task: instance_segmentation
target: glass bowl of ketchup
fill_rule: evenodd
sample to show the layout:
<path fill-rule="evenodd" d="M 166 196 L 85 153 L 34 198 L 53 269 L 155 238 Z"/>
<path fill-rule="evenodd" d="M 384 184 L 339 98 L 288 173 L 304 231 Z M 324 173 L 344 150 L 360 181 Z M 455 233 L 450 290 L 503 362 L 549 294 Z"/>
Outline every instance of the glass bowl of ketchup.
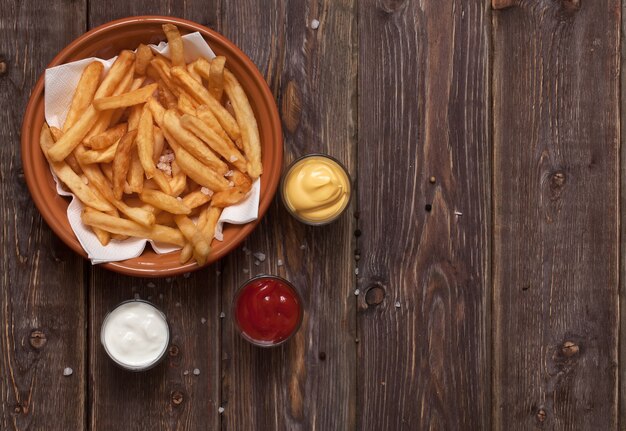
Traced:
<path fill-rule="evenodd" d="M 233 314 L 236 327 L 242 337 L 254 345 L 262 347 L 273 347 L 285 343 L 297 332 L 301 325 L 303 314 L 302 299 L 293 285 L 283 278 L 272 275 L 261 275 L 248 280 L 237 290 L 233 303 Z"/>

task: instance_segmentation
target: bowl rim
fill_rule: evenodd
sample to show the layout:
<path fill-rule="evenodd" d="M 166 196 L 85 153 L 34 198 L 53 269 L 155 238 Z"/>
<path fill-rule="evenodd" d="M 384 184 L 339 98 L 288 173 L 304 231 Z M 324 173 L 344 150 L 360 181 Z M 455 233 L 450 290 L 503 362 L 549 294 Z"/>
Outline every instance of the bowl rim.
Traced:
<path fill-rule="evenodd" d="M 271 123 L 266 126 L 274 132 L 276 142 L 280 142 L 273 154 L 274 162 L 279 166 L 277 175 L 272 176 L 264 175 L 262 180 L 267 181 L 266 192 L 260 199 L 257 219 L 241 226 L 232 238 L 228 246 L 222 247 L 216 254 L 210 255 L 206 265 L 200 266 L 193 262 L 169 268 L 159 268 L 151 267 L 141 268 L 128 266 L 124 263 L 138 258 L 133 258 L 126 261 L 112 262 L 98 264 L 105 268 L 121 274 L 142 277 L 162 277 L 179 275 L 203 268 L 220 259 L 232 251 L 256 228 L 267 211 L 273 200 L 279 184 L 283 157 L 283 144 L 282 127 L 274 96 L 260 71 L 248 56 L 232 42 L 218 32 L 198 23 L 181 18 L 156 15 L 144 15 L 127 17 L 108 22 L 94 28 L 75 39 L 61 50 L 43 70 L 31 92 L 22 121 L 20 142 L 22 166 L 32 154 L 31 144 L 33 133 L 38 137 L 38 132 L 33 130 L 33 122 L 37 121 L 37 105 L 44 96 L 45 69 L 66 63 L 66 57 L 88 40 L 113 29 L 145 23 L 170 23 L 181 26 L 185 31 L 199 31 L 205 39 L 213 39 L 235 53 L 238 61 L 242 63 L 250 78 L 263 95 L 263 100 L 270 101 L 268 115 Z M 67 230 L 55 221 L 52 210 L 45 204 L 48 194 L 37 185 L 34 170 L 24 168 L 24 174 L 28 189 L 34 202 L 42 217 L 57 236 L 70 248 L 87 260 L 87 255 L 72 230 Z"/>

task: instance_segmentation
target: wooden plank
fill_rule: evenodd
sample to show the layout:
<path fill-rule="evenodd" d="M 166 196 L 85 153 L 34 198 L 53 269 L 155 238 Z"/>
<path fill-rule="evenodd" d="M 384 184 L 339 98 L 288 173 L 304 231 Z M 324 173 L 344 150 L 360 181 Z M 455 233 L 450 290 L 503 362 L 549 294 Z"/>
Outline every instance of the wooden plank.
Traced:
<path fill-rule="evenodd" d="M 224 409 L 223 422 L 224 429 L 261 430 L 284 429 L 355 429 L 355 314 L 353 240 L 354 221 L 351 208 L 340 220 L 327 227 L 305 227 L 289 216 L 278 201 L 242 248 L 225 260 L 222 307 L 227 314 L 222 331 L 224 368 L 222 395 Z M 265 76 L 277 99 L 284 123 L 286 163 L 298 156 L 312 152 L 326 152 L 342 160 L 351 172 L 355 173 L 356 128 L 356 112 L 354 104 L 356 93 L 355 1 L 351 0 L 310 2 L 300 1 L 239 1 L 224 2 L 220 30 L 250 56 Z M 229 311 L 235 290 L 242 282 L 259 273 L 278 274 L 292 281 L 303 295 L 306 313 L 302 327 L 297 336 L 285 345 L 274 349 L 254 348 L 235 333 Z M 257 266 L 251 253 L 264 252 L 268 258 Z M 310 22 L 315 19 L 321 21 L 318 30 L 310 29 Z"/>
<path fill-rule="evenodd" d="M 2 327 L 0 338 L 0 430 L 49 429 L 83 429 L 85 417 L 85 328 L 83 272 L 83 261 L 57 238 L 43 221 L 33 203 L 25 183 L 20 156 L 20 126 L 31 89 L 46 66 L 61 49 L 85 30 L 85 5 L 83 1 L 69 3 L 58 0 L 45 1 L 0 1 L 0 140 L 0 218 L 2 225 L 0 271 L 1 277 L 0 300 L 0 323 Z M 65 367 L 73 368 L 71 376 L 64 376 Z"/>
<path fill-rule="evenodd" d="M 618 246 L 619 71 L 620 2 L 616 0 L 581 1 L 578 11 L 574 2 L 521 2 L 516 8 L 493 14 L 494 58 L 494 264 L 493 269 L 494 291 L 494 424 L 496 429 L 525 430 L 540 426 L 550 429 L 617 429 Z"/>
<path fill-rule="evenodd" d="M 482 0 L 445 0 L 434 2 L 394 2 L 367 0 L 359 4 L 359 211 L 360 288 L 358 322 L 358 429 L 490 429 L 489 325 L 490 247 L 489 16 L 489 3 Z"/>
<path fill-rule="evenodd" d="M 215 429 L 219 428 L 219 377 L 220 333 L 219 328 L 220 284 L 215 265 L 196 273 L 189 278 L 181 277 L 151 281 L 125 277 L 97 268 L 92 271 L 90 298 L 91 307 L 90 320 L 91 374 L 92 384 L 90 390 L 91 411 L 90 422 L 92 429 L 123 429 L 134 430 L 157 429 L 195 430 L 200 428 Z M 136 294 L 161 306 L 168 318 L 174 347 L 164 364 L 145 373 L 133 374 L 118 369 L 108 358 L 99 341 L 99 333 L 104 316 L 119 302 L 133 298 Z M 110 2 L 90 2 L 89 23 L 94 26 L 125 16 L 152 14 L 179 16 L 205 24 L 213 22 L 217 19 L 217 2 L 195 1 L 178 2 L 156 1 L 127 2 L 122 0 Z M 198 368 L 199 376 L 192 373 Z"/>

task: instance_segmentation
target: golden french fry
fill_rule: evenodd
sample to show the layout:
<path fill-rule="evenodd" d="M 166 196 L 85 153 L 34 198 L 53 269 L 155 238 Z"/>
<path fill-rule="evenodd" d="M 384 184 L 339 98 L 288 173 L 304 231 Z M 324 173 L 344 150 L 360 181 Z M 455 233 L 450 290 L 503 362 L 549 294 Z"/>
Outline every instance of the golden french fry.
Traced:
<path fill-rule="evenodd" d="M 48 159 L 51 167 L 57 176 L 69 189 L 73 193 L 87 206 L 105 211 L 112 209 L 112 205 L 95 194 L 89 186 L 64 162 L 55 162 Z M 47 154 L 47 150 L 55 144 L 47 124 L 44 123 L 40 135 L 40 145 L 45 155 Z"/>
<path fill-rule="evenodd" d="M 146 45 L 140 44 L 137 49 L 136 53 L 135 68 L 135 72 L 139 75 L 143 75 L 146 73 L 146 69 L 150 62 L 154 56 L 151 49 Z"/>
<path fill-rule="evenodd" d="M 89 139 L 85 144 L 95 150 L 100 150 L 105 149 L 109 147 L 119 140 L 127 131 L 128 127 L 128 123 L 121 123 L 109 129 L 104 132 L 94 136 Z"/>
<path fill-rule="evenodd" d="M 154 135 L 153 120 L 151 112 L 145 105 L 138 126 L 138 132 L 136 140 L 139 158 L 147 178 L 149 179 L 153 177 L 156 169 L 153 159 L 154 147 Z"/>
<path fill-rule="evenodd" d="M 215 115 L 220 124 L 232 139 L 235 140 L 241 136 L 241 132 L 236 120 L 205 88 L 190 76 L 184 67 L 173 67 L 170 72 L 173 78 L 176 78 L 183 88 L 187 92 L 200 103 L 208 106 Z"/>
<path fill-rule="evenodd" d="M 88 132 L 95 123 L 98 118 L 98 113 L 93 106 L 90 105 L 72 127 L 68 129 L 58 141 L 48 151 L 48 155 L 50 160 L 59 162 L 63 160 L 77 147 Z"/>
<path fill-rule="evenodd" d="M 102 150 L 89 150 L 82 152 L 79 160 L 81 164 L 107 163 L 112 162 L 116 152 L 119 140 L 112 145 Z"/>
<path fill-rule="evenodd" d="M 131 158 L 131 151 L 137 134 L 136 130 L 127 133 L 120 139 L 112 165 L 112 184 L 114 197 L 119 200 L 123 198 L 124 187 L 130 166 Z"/>
<path fill-rule="evenodd" d="M 243 172 L 247 172 L 247 164 L 244 157 L 232 143 L 224 140 L 200 119 L 191 115 L 185 114 L 180 119 L 180 124 L 185 128 L 203 141 L 214 151 Z M 177 138 L 182 144 L 182 139 L 174 134 Z"/>
<path fill-rule="evenodd" d="M 158 77 L 157 82 L 162 82 L 162 86 L 165 87 L 177 97 L 179 91 L 173 82 L 170 70 L 171 66 L 167 64 L 166 60 L 157 57 L 151 61 L 151 65 L 157 73 Z"/>
<path fill-rule="evenodd" d="M 133 221 L 113 216 L 97 211 L 90 211 L 82 213 L 82 221 L 87 225 L 94 227 L 94 226 L 112 233 L 117 234 L 149 239 L 160 242 L 167 243 L 183 247 L 185 244 L 185 238 L 179 230 L 160 225 L 155 225 L 147 227 Z"/>
<path fill-rule="evenodd" d="M 125 107 L 120 109 L 116 109 L 112 115 L 109 124 L 114 125 L 118 123 L 126 111 Z M 141 76 L 134 79 L 131 84 L 130 88 L 127 90 L 130 92 L 137 90 L 142 87 L 145 80 L 145 76 Z"/>
<path fill-rule="evenodd" d="M 183 127 L 175 111 L 167 110 L 164 116 L 164 125 L 169 134 L 191 154 L 208 167 L 213 169 L 223 176 L 228 170 L 228 166 L 208 147 L 194 135 Z"/>
<path fill-rule="evenodd" d="M 187 183 L 187 175 L 181 171 L 175 174 L 174 174 L 170 182 L 171 191 L 170 196 L 178 196 L 185 190 Z M 173 162 L 173 166 L 174 164 L 176 162 Z"/>
<path fill-rule="evenodd" d="M 183 248 L 180 253 L 179 261 L 182 265 L 186 263 L 191 259 L 193 251 L 193 245 L 189 242 L 187 242 Z"/>
<path fill-rule="evenodd" d="M 202 105 L 196 108 L 196 113 L 197 117 L 203 121 L 216 133 L 227 142 L 229 146 L 235 146 L 235 144 L 238 149 L 242 149 L 242 145 L 241 138 L 233 142 L 223 128 L 219 123 L 217 119 L 210 109 L 206 105 Z"/>
<path fill-rule="evenodd" d="M 263 173 L 263 169 L 261 157 L 261 145 L 257 122 L 247 97 L 243 89 L 237 80 L 231 72 L 225 69 L 224 74 L 224 78 L 225 90 L 232 104 L 236 114 L 237 120 L 240 126 L 244 153 L 248 160 L 248 167 L 247 171 L 251 178 L 256 179 Z"/>
<path fill-rule="evenodd" d="M 65 161 L 75 173 L 80 175 L 83 172 L 73 154 L 69 154 L 65 159 Z M 56 142 L 60 139 L 63 134 L 61 130 L 55 127 L 49 127 L 51 133 L 53 138 L 54 142 Z"/>
<path fill-rule="evenodd" d="M 166 129 L 162 129 L 166 139 L 176 155 L 176 162 L 189 178 L 193 179 L 196 183 L 215 191 L 226 190 L 229 186 L 229 182 L 219 174 L 208 168 L 186 151 L 169 133 Z"/>
<path fill-rule="evenodd" d="M 226 60 L 225 56 L 218 56 L 212 60 L 210 64 L 210 75 L 208 79 L 208 90 L 218 102 L 221 101 L 224 89 L 223 79 L 224 73 L 224 68 Z"/>
<path fill-rule="evenodd" d="M 100 112 L 97 121 L 89 131 L 83 140 L 84 144 L 92 137 L 105 131 L 112 123 L 113 117 L 117 115 L 118 110 L 108 110 L 110 111 Z M 116 96 L 122 94 L 128 91 L 133 86 L 134 65 L 131 65 L 111 95 Z"/>
<path fill-rule="evenodd" d="M 248 192 L 238 187 L 232 187 L 232 188 L 222 191 L 217 192 L 213 195 L 211 203 L 212 206 L 223 208 L 229 206 L 236 204 L 243 200 L 246 196 Z"/>
<path fill-rule="evenodd" d="M 164 128 L 164 122 L 163 120 L 165 112 L 165 108 L 154 98 L 150 98 L 146 103 L 146 104 L 152 113 L 154 120 L 161 130 L 165 129 Z"/>
<path fill-rule="evenodd" d="M 176 225 L 174 221 L 174 215 L 170 213 L 165 211 L 160 211 L 156 216 L 156 224 L 175 227 Z"/>
<path fill-rule="evenodd" d="M 129 206 L 122 201 L 115 199 L 110 185 L 102 173 L 99 165 L 93 164 L 86 165 L 81 163 L 81 167 L 89 180 L 108 201 L 121 212 L 136 222 L 148 227 L 154 225 L 155 221 L 155 217 L 152 213 L 141 208 L 134 208 Z M 80 163 L 81 157 L 79 153 L 85 149 L 81 146 L 77 147 L 78 152 L 77 157 Z"/>
<path fill-rule="evenodd" d="M 212 194 L 208 192 L 204 193 L 200 190 L 195 191 L 191 192 L 186 195 L 182 198 L 182 203 L 188 207 L 188 208 L 193 209 L 201 206 L 209 202 L 211 199 Z"/>
<path fill-rule="evenodd" d="M 203 78 L 208 81 L 210 78 L 210 72 L 211 64 L 205 57 L 200 57 L 191 64 L 195 72 L 197 73 Z"/>
<path fill-rule="evenodd" d="M 133 65 L 135 56 L 133 52 L 124 49 L 119 55 L 109 71 L 98 88 L 94 96 L 94 99 L 111 96 L 124 77 Z"/>
<path fill-rule="evenodd" d="M 93 104 L 97 110 L 107 110 L 127 107 L 139 104 L 145 103 L 150 96 L 156 91 L 158 84 L 154 83 L 130 92 L 115 96 L 106 97 L 97 99 L 94 99 Z"/>
<path fill-rule="evenodd" d="M 143 107 L 142 105 L 135 105 L 130 108 L 130 112 L 128 118 L 128 131 L 136 130 L 138 126 L 140 117 L 142 113 Z"/>
<path fill-rule="evenodd" d="M 216 225 L 220 217 L 222 212 L 222 208 L 218 208 L 213 206 L 208 206 L 204 211 L 204 222 L 201 228 L 201 232 L 203 236 L 208 242 L 210 244 L 214 238 Z"/>
<path fill-rule="evenodd" d="M 159 101 L 169 109 L 174 109 L 177 105 L 177 101 L 176 97 L 169 89 L 162 80 L 158 80 L 158 93 Z"/>
<path fill-rule="evenodd" d="M 158 126 L 154 126 L 154 137 L 153 160 L 155 164 L 156 164 L 160 157 L 163 152 L 164 147 L 165 143 L 163 132 L 161 130 Z"/>
<path fill-rule="evenodd" d="M 189 96 L 185 93 L 181 93 L 178 99 L 177 107 L 180 112 L 184 114 L 195 115 L 196 115 L 196 110 L 193 105 Z"/>
<path fill-rule="evenodd" d="M 168 45 L 170 50 L 170 57 L 173 65 L 178 66 L 185 66 L 186 62 L 185 61 L 183 47 L 183 42 L 180 33 L 178 29 L 175 25 L 169 24 L 163 24 L 162 27 L 168 41 Z"/>
<path fill-rule="evenodd" d="M 99 164 L 100 167 L 102 172 L 110 183 L 112 182 L 113 174 L 112 168 L 112 164 L 110 163 L 103 163 Z"/>
<path fill-rule="evenodd" d="M 188 72 L 198 83 L 202 83 L 202 78 L 196 70 L 195 71 L 194 63 L 188 63 L 186 67 Z"/>
<path fill-rule="evenodd" d="M 80 115 L 91 103 L 99 84 L 103 69 L 103 64 L 97 61 L 94 61 L 85 68 L 82 73 L 76 89 L 68 112 L 63 127 L 63 131 L 69 130 L 76 122 Z"/>
<path fill-rule="evenodd" d="M 129 171 L 127 180 L 129 185 L 129 191 L 132 193 L 139 193 L 143 190 L 144 176 L 144 171 L 138 155 L 137 147 L 135 145 L 131 151 L 131 163 Z"/>
<path fill-rule="evenodd" d="M 175 215 L 174 220 L 185 238 L 192 244 L 194 250 L 193 255 L 199 265 L 203 265 L 206 263 L 207 257 L 210 251 L 210 246 L 207 240 L 203 236 L 194 223 L 185 215 Z"/>
<path fill-rule="evenodd" d="M 237 170 L 233 170 L 230 178 L 233 182 L 235 186 L 243 190 L 247 193 L 251 189 L 252 183 L 252 179 L 247 175 Z"/>
<path fill-rule="evenodd" d="M 101 245 L 106 246 L 110 241 L 111 237 L 110 233 L 104 230 L 97 227 L 91 226 L 91 228 L 94 233 L 101 244 Z M 87 207 L 83 209 L 84 214 L 85 213 L 89 213 L 95 211 L 95 210 L 88 207 Z"/>
<path fill-rule="evenodd" d="M 157 190 L 152 190 L 144 188 L 143 192 L 139 196 L 142 201 L 151 205 L 156 208 L 175 214 L 182 214 L 186 215 L 191 213 L 191 209 L 183 203 L 183 201 Z"/>

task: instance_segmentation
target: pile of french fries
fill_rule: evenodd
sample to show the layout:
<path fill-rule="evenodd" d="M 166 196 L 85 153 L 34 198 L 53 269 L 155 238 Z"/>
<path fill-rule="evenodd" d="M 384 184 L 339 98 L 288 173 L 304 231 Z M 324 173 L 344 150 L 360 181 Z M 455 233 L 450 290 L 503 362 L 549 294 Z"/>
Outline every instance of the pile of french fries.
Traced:
<path fill-rule="evenodd" d="M 101 243 L 106 246 L 111 239 L 123 240 L 129 237 L 139 237 L 182 247 L 180 262 L 185 263 L 193 257 L 200 266 L 206 263 L 217 222 L 223 208 L 237 203 L 246 197 L 254 180 L 262 174 L 261 147 L 257 123 L 245 92 L 235 77 L 226 67 L 226 59 L 220 56 L 210 60 L 201 58 L 186 64 L 180 32 L 175 25 L 165 24 L 163 30 L 170 46 L 171 59 L 155 54 L 147 45 L 140 45 L 135 52 L 122 51 L 108 72 L 103 76 L 103 65 L 97 61 L 89 64 L 82 73 L 62 130 L 44 124 L 40 138 L 41 148 L 57 177 L 85 205 L 82 221 L 92 228 Z"/>

